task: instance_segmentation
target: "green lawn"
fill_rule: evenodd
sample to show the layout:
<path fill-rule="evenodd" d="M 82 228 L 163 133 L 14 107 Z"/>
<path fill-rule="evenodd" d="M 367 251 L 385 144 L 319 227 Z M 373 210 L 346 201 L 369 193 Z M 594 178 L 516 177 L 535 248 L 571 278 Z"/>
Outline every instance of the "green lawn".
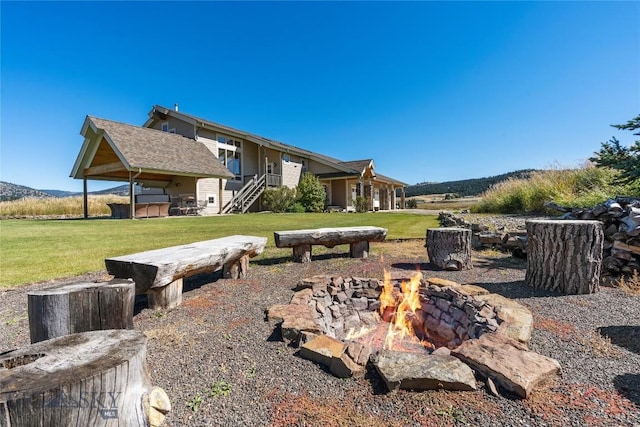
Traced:
<path fill-rule="evenodd" d="M 405 213 L 391 213 L 379 212 L 359 214 L 355 213 L 282 214 L 262 213 L 226 216 L 194 217 L 176 217 L 136 220 L 90 219 L 42 220 L 0 220 L 0 288 L 83 274 L 88 272 L 104 270 L 104 259 L 110 257 L 237 234 L 268 237 L 267 248 L 260 258 L 291 255 L 291 250 L 274 248 L 273 231 L 311 228 L 370 225 L 387 228 L 387 240 L 410 238 L 424 238 L 426 229 L 438 226 L 437 217 Z"/>

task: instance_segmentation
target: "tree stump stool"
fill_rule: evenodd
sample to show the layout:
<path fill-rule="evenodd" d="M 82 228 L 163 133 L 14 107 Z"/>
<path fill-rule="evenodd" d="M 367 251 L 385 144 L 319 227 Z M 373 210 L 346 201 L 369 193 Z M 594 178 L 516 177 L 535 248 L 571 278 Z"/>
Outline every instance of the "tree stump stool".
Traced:
<path fill-rule="evenodd" d="M 0 425 L 9 427 L 20 426 L 160 426 L 171 407 L 168 397 L 162 389 L 151 385 L 146 362 L 146 338 L 141 331 L 123 329 L 78 333 L 40 342 L 27 347 L 0 355 Z"/>
<path fill-rule="evenodd" d="M 430 263 L 440 269 L 456 271 L 472 269 L 471 256 L 471 238 L 472 234 L 471 229 L 455 227 L 443 227 L 439 228 L 431 228 L 426 230 L 426 241 L 425 245 Z"/>
<path fill-rule="evenodd" d="M 587 294 L 597 292 L 599 289 L 604 237 L 602 225 L 599 221 L 561 220 L 528 220 L 526 224 L 528 243 L 527 270 L 525 279 L 528 284 L 534 288 L 555 291 L 565 294 Z"/>
<path fill-rule="evenodd" d="M 28 293 L 28 312 L 31 343 L 33 343 L 74 333 L 110 329 L 133 329 L 133 315 L 135 299 L 135 283 L 130 280 L 115 279 L 111 281 L 98 283 L 83 282 L 47 288 Z"/>

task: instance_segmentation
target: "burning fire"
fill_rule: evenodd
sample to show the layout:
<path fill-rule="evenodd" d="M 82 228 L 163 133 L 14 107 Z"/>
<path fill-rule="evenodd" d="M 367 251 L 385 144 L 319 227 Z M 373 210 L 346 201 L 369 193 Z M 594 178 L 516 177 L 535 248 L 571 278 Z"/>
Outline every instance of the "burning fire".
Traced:
<path fill-rule="evenodd" d="M 380 297 L 380 318 L 389 326 L 382 326 L 386 331 L 378 329 L 372 334 L 370 329 L 363 328 L 358 332 L 348 334 L 347 339 L 356 339 L 368 335 L 370 343 L 379 339 L 384 341 L 383 348 L 400 350 L 405 346 L 402 344 L 418 344 L 423 347 L 432 349 L 436 347 L 432 343 L 422 340 L 423 331 L 416 332 L 413 324 L 417 322 L 416 312 L 421 306 L 419 292 L 422 276 L 419 271 L 407 282 L 403 281 L 399 289 L 393 285 L 390 273 L 384 270 L 383 288 Z"/>

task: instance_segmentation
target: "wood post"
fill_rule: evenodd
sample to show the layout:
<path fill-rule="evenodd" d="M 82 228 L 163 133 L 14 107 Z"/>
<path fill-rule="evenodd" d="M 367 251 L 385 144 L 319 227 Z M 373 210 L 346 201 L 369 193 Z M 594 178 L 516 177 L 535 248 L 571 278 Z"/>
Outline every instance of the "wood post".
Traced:
<path fill-rule="evenodd" d="M 528 220 L 526 224 L 528 243 L 526 282 L 534 288 L 555 291 L 565 294 L 587 294 L 597 292 L 599 288 L 604 236 L 601 223 L 597 221 L 563 220 Z"/>
<path fill-rule="evenodd" d="M 471 230 L 466 228 L 450 227 L 443 227 L 441 228 L 431 228 L 426 230 L 426 243 L 427 253 L 431 264 L 440 269 L 458 271 L 472 269 L 471 256 Z"/>
<path fill-rule="evenodd" d="M 350 244 L 350 257 L 355 258 L 367 258 L 369 251 L 369 242 L 365 240 L 365 241 L 356 242 Z"/>
<path fill-rule="evenodd" d="M 172 407 L 165 392 L 160 388 L 152 387 L 146 363 L 146 338 L 141 331 L 121 329 L 78 333 L 36 343 L 21 349 L 0 354 L 0 425 L 9 427 L 20 426 L 110 426 L 114 425 L 133 426 L 159 426 Z"/>
<path fill-rule="evenodd" d="M 73 333 L 109 329 L 133 329 L 133 312 L 135 300 L 135 285 L 133 281 L 116 279 L 109 282 L 93 283 L 81 282 L 34 291 L 28 293 L 28 309 L 29 325 L 31 342 L 34 343 Z"/>
<path fill-rule="evenodd" d="M 182 301 L 183 279 L 180 278 L 163 287 L 151 288 L 147 291 L 148 305 L 149 309 L 172 309 L 180 305 Z"/>
<path fill-rule="evenodd" d="M 228 279 L 245 279 L 248 271 L 249 261 L 249 256 L 246 255 L 241 257 L 236 261 L 229 263 L 225 264 L 223 268 L 223 278 Z"/>
<path fill-rule="evenodd" d="M 293 246 L 293 258 L 294 262 L 298 262 L 302 263 L 311 262 L 311 251 L 312 245 L 308 244 L 300 244 L 302 245 Z"/>

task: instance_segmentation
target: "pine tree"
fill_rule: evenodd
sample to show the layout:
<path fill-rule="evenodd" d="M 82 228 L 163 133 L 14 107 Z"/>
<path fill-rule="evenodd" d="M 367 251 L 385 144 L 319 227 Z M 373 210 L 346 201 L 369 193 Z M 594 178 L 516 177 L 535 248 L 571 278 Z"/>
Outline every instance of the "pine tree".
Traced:
<path fill-rule="evenodd" d="M 601 143 L 601 149 L 592 157 L 589 160 L 595 163 L 596 167 L 607 167 L 621 171 L 620 177 L 620 181 L 625 184 L 631 184 L 636 187 L 640 188 L 640 140 L 635 141 L 630 147 L 623 146 L 617 138 L 613 137 L 608 141 Z M 640 114 L 625 124 L 611 126 L 620 130 L 628 130 L 632 131 L 640 129 Z M 632 134 L 640 137 L 640 132 L 637 132 Z"/>

